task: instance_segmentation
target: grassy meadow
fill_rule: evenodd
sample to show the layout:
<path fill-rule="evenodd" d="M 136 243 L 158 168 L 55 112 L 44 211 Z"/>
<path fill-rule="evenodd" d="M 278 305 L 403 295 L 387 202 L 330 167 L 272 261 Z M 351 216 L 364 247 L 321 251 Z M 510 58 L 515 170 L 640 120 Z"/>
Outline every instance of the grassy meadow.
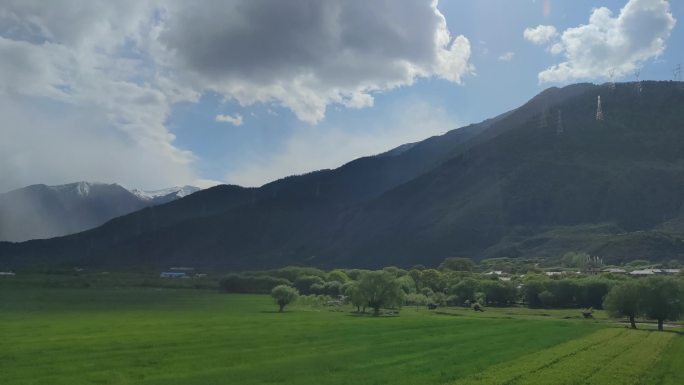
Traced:
<path fill-rule="evenodd" d="M 348 308 L 337 309 L 300 305 L 288 306 L 285 313 L 277 313 L 271 298 L 264 295 L 226 295 L 214 291 L 160 288 L 48 288 L 0 286 L 0 384 L 12 385 L 144 384 L 148 385 L 281 384 L 677 384 L 684 383 L 684 336 L 674 332 L 632 331 L 607 320 L 605 314 L 597 312 L 597 320 L 582 320 L 576 310 L 538 310 L 522 308 L 488 309 L 483 313 L 451 308 L 434 311 L 406 306 L 398 316 L 357 316 Z"/>

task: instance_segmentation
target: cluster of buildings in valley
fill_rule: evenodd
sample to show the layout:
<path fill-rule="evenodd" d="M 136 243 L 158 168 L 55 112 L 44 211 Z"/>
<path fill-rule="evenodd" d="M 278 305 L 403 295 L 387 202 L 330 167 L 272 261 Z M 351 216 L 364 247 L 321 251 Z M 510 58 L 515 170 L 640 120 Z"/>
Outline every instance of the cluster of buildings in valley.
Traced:
<path fill-rule="evenodd" d="M 576 274 L 593 275 L 598 275 L 606 273 L 613 274 L 624 274 L 636 277 L 663 275 L 676 275 L 680 273 L 680 269 L 660 268 L 648 268 L 632 270 L 630 271 L 623 268 L 609 267 L 611 268 L 592 268 L 585 271 L 577 271 Z M 555 276 L 559 276 L 568 274 L 568 271 L 546 271 L 545 274 L 550 277 Z"/>
<path fill-rule="evenodd" d="M 558 277 L 577 274 L 584 275 L 617 274 L 623 274 L 635 277 L 660 276 L 669 276 L 678 275 L 682 269 L 668 268 L 648 268 L 629 270 L 622 268 L 610 267 L 608 268 L 592 268 L 585 271 L 545 271 L 544 274 L 549 277 Z M 482 274 L 486 276 L 496 276 L 499 280 L 506 281 L 511 281 L 511 275 L 501 270 L 493 270 Z"/>
<path fill-rule="evenodd" d="M 168 271 L 160 272 L 160 278 L 203 278 L 207 277 L 207 273 L 199 273 L 195 271 L 195 268 L 191 267 L 170 267 Z"/>
<path fill-rule="evenodd" d="M 663 275 L 675 275 L 680 273 L 680 269 L 657 269 L 647 268 L 649 269 L 634 270 L 628 273 L 633 276 L 642 276 Z"/>

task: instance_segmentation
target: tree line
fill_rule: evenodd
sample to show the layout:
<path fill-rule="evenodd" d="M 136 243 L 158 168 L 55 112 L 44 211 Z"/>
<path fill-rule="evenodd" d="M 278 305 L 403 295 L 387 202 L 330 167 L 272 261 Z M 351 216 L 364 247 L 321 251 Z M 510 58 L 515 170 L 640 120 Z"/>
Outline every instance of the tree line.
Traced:
<path fill-rule="evenodd" d="M 522 304 L 532 308 L 591 308 L 600 309 L 604 307 L 616 316 L 630 317 L 634 326 L 634 318 L 643 316 L 658 320 L 660 327 L 665 319 L 678 319 L 684 309 L 680 309 L 684 304 L 684 288 L 680 279 L 660 277 L 649 279 L 634 279 L 630 277 L 607 274 L 603 276 L 549 277 L 540 273 L 517 274 L 505 280 L 493 274 L 487 275 L 473 272 L 475 264 L 467 258 L 448 258 L 436 269 L 417 266 L 411 269 L 388 267 L 376 271 L 357 269 L 337 269 L 328 271 L 307 267 L 289 267 L 272 270 L 229 274 L 220 281 L 221 288 L 224 292 L 273 294 L 281 310 L 300 295 L 325 297 L 329 300 L 339 300 L 340 296 L 360 312 L 370 309 L 377 315 L 383 307 L 398 310 L 402 305 L 435 307 L 446 306 L 509 306 L 515 304 Z"/>

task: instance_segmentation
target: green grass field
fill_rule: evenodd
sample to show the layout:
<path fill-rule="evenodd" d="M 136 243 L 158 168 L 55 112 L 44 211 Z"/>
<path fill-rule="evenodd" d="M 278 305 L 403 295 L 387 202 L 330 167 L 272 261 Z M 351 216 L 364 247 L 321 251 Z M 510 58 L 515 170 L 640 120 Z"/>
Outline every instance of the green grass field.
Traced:
<path fill-rule="evenodd" d="M 406 307 L 398 317 L 356 316 L 350 312 L 295 305 L 280 315 L 269 297 L 252 295 L 225 295 L 206 290 L 126 288 L 55 289 L 51 288 L 0 287 L 0 381 L 3 385 L 32 384 L 50 385 L 109 384 L 209 385 L 214 384 L 609 384 L 684 384 L 684 336 L 672 332 L 632 331 L 600 319 L 595 321 L 579 319 L 575 310 L 543 311 L 518 308 L 490 309 L 482 314 L 460 309 L 448 309 L 438 312 Z"/>

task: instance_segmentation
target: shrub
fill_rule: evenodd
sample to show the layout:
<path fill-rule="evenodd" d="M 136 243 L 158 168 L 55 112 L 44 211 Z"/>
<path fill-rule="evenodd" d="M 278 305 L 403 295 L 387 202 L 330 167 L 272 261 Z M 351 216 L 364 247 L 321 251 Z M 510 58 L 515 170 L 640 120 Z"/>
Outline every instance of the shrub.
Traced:
<path fill-rule="evenodd" d="M 279 312 L 282 312 L 287 304 L 294 302 L 297 298 L 299 294 L 298 290 L 290 286 L 284 285 L 278 285 L 271 290 L 271 295 L 279 306 Z"/>

